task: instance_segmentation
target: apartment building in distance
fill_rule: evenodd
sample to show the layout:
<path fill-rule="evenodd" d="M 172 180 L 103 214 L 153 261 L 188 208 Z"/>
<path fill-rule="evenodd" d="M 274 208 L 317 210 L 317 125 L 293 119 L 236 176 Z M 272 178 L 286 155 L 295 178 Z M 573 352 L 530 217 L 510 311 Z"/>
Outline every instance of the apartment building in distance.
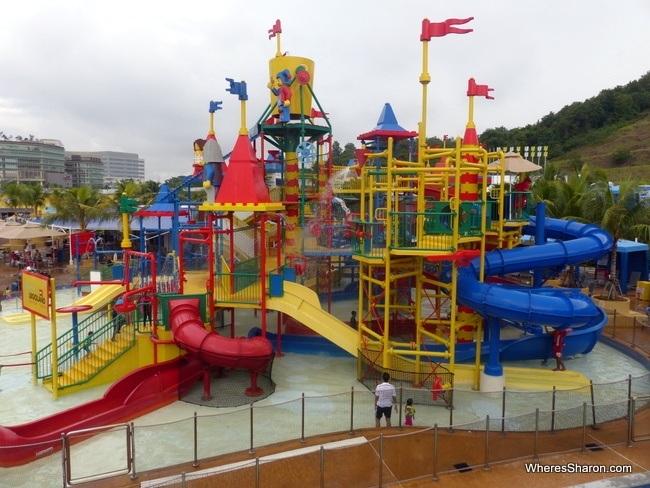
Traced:
<path fill-rule="evenodd" d="M 34 137 L 10 136 L 0 132 L 0 183 L 14 181 L 21 183 L 36 183 L 44 186 L 77 187 L 88 185 L 97 188 L 114 187 L 118 181 L 128 179 L 139 181 L 145 181 L 145 161 L 138 154 L 112 151 L 66 151 L 62 142 L 55 139 L 38 139 Z"/>
<path fill-rule="evenodd" d="M 66 171 L 65 149 L 61 141 L 53 139 L 37 139 L 32 136 L 27 137 L 15 136 L 7 136 L 0 132 L 0 182 L 38 183 L 44 186 L 56 186 L 71 187 L 71 180 Z"/>
<path fill-rule="evenodd" d="M 77 164 L 80 171 L 83 171 L 91 166 L 92 162 L 99 161 L 103 169 L 103 183 L 97 187 L 109 188 L 115 186 L 118 181 L 131 179 L 135 181 L 145 181 L 145 161 L 139 157 L 137 153 L 131 153 L 112 151 L 97 151 L 93 152 L 81 151 L 66 151 L 66 157 Z"/>

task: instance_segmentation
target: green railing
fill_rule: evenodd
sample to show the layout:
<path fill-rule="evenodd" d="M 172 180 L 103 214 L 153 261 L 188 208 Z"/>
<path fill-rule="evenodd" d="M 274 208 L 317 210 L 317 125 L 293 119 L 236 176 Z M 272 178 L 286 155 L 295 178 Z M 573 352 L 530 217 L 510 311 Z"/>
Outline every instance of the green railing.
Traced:
<path fill-rule="evenodd" d="M 258 273 L 215 273 L 216 280 L 224 284 L 224 286 L 215 288 L 215 299 L 222 302 L 256 304 L 260 303 L 261 297 L 261 292 L 260 287 L 261 281 Z M 233 298 L 233 293 L 237 293 L 237 299 Z"/>
<path fill-rule="evenodd" d="M 74 327 L 60 335 L 57 339 L 57 373 L 66 373 L 79 380 L 58 386 L 62 389 L 84 383 L 90 380 L 132 347 L 135 343 L 136 324 L 130 328 L 122 328 L 120 335 L 120 345 L 107 350 L 100 347 L 105 342 L 112 341 L 117 323 L 130 321 L 125 314 L 118 314 L 111 318 L 106 311 L 100 310 L 89 316 Z M 36 363 L 37 379 L 52 378 L 52 344 L 49 344 L 36 353 Z"/>
<path fill-rule="evenodd" d="M 384 221 L 372 222 L 357 220 L 352 221 L 355 227 L 351 240 L 351 247 L 352 253 L 372 258 L 383 258 L 386 245 L 386 237 L 385 239 L 386 226 Z"/>
<path fill-rule="evenodd" d="M 460 213 L 458 234 L 462 237 L 482 237 L 481 226 L 481 222 L 484 205 L 484 201 L 468 201 L 466 202 L 462 202 L 460 206 Z"/>
<path fill-rule="evenodd" d="M 233 292 L 236 293 L 260 281 L 259 278 L 261 262 L 261 258 L 257 256 L 248 260 L 237 263 L 233 274 L 235 278 L 234 283 Z"/>
<path fill-rule="evenodd" d="M 511 191 L 504 196 L 504 212 L 503 219 L 511 221 L 526 221 L 529 219 L 531 204 L 531 192 L 523 192 Z"/>

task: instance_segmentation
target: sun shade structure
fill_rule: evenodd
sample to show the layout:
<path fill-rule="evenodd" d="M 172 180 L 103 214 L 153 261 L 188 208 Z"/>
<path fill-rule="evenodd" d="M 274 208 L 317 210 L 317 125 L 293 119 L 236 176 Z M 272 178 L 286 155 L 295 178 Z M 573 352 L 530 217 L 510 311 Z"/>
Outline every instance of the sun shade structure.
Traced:
<path fill-rule="evenodd" d="M 8 223 L 0 228 L 0 239 L 11 240 L 28 240 L 32 239 L 62 236 L 67 235 L 59 230 L 45 227 L 39 224 L 30 223 L 24 224 L 18 224 Z"/>
<path fill-rule="evenodd" d="M 530 161 L 525 159 L 519 154 L 515 152 L 509 152 L 505 154 L 505 171 L 512 173 L 523 173 L 537 171 L 542 169 L 542 167 Z M 501 168 L 501 160 L 497 160 L 489 164 L 488 167 L 493 168 Z"/>

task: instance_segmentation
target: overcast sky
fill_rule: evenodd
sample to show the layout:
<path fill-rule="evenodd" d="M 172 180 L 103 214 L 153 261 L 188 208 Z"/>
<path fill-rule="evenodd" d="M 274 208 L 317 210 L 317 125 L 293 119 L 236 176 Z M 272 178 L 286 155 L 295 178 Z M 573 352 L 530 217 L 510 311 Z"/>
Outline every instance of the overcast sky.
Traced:
<path fill-rule="evenodd" d="M 330 0 L 326 2 L 273 0 L 185 0 L 181 2 L 34 0 L 27 2 L 3 2 L 0 35 L 0 130 L 7 135 L 57 139 L 70 151 L 120 151 L 136 153 L 146 161 L 146 178 L 158 181 L 192 172 L 193 140 L 207 135 L 209 101 L 223 100 L 222 110 L 215 115 L 215 129 L 224 153 L 230 152 L 240 125 L 240 106 L 236 96 L 226 92 L 226 77 L 248 82 L 247 126 L 253 125 L 269 103 L 269 61 L 276 53 L 276 39 L 268 39 L 268 31 L 278 18 L 282 21 L 281 51 L 315 60 L 313 90 L 332 122 L 334 139 L 343 145 L 374 128 L 385 102 L 391 103 L 399 123 L 407 130 L 416 130 L 421 116 L 422 89 L 419 81 L 422 65 L 421 21 L 426 18 L 433 22 L 473 16 L 472 33 L 435 38 L 429 43 L 428 136 L 462 135 L 468 119 L 466 84 L 470 77 L 493 88 L 494 100 L 476 98 L 475 122 L 478 133 L 493 127 L 513 128 L 531 124 L 573 102 L 596 96 L 600 91 L 636 80 L 650 70 L 650 0 L 474 0 Z"/>

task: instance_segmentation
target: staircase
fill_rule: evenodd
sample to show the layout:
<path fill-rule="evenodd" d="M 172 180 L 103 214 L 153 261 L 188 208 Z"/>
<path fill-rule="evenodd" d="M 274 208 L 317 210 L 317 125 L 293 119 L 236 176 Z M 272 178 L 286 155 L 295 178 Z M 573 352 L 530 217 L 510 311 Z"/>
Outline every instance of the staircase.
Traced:
<path fill-rule="evenodd" d="M 97 337 L 91 346 L 91 350 L 87 354 L 83 348 L 78 348 L 77 358 L 68 369 L 59 372 L 58 388 L 63 389 L 85 384 L 94 378 L 127 351 L 135 344 L 135 336 L 134 325 L 125 325 L 112 341 L 111 334 L 106 331 Z M 52 377 L 43 378 L 43 385 L 52 390 Z"/>

